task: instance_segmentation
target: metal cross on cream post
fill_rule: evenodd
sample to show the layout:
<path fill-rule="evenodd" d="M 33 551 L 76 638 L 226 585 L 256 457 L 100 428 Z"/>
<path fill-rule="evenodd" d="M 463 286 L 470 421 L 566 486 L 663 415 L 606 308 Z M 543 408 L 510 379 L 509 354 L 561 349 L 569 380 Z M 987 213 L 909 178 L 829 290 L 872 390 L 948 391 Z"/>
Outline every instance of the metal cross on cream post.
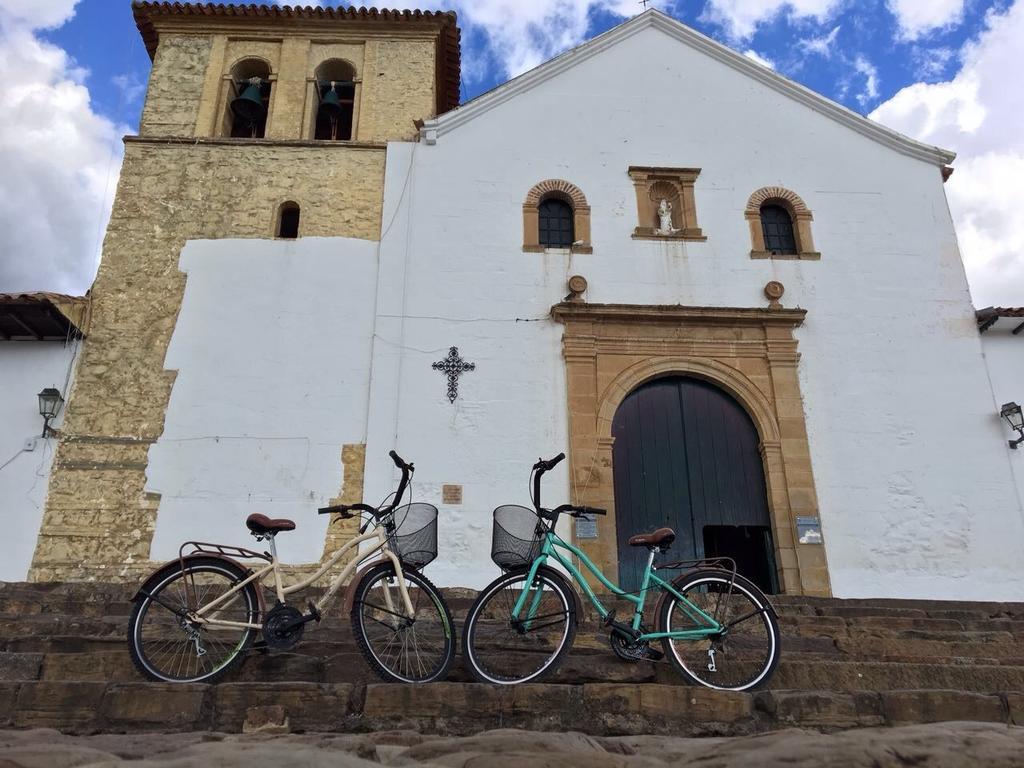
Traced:
<path fill-rule="evenodd" d="M 475 370 L 475 364 L 464 361 L 459 355 L 457 347 L 451 346 L 447 358 L 432 364 L 433 369 L 443 372 L 447 377 L 447 396 L 450 403 L 454 403 L 458 395 L 458 378 L 463 372 Z"/>

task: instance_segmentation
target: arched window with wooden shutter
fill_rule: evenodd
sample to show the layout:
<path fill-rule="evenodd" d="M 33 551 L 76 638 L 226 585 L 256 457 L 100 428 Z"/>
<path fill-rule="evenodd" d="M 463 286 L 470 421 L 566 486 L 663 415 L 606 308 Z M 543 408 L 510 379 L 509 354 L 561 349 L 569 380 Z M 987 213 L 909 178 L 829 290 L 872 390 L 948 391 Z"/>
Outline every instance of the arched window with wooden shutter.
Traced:
<path fill-rule="evenodd" d="M 745 212 L 751 235 L 751 258 L 795 259 L 812 260 L 820 259 L 821 254 L 815 250 L 811 230 L 812 214 L 802 199 L 792 191 L 781 187 L 762 187 L 749 197 Z"/>
<path fill-rule="evenodd" d="M 549 179 L 536 184 L 528 193 L 523 204 L 523 252 L 541 252 L 549 248 L 569 249 L 578 253 L 591 253 L 593 249 L 590 240 L 590 208 L 582 191 L 570 182 L 556 179 Z"/>

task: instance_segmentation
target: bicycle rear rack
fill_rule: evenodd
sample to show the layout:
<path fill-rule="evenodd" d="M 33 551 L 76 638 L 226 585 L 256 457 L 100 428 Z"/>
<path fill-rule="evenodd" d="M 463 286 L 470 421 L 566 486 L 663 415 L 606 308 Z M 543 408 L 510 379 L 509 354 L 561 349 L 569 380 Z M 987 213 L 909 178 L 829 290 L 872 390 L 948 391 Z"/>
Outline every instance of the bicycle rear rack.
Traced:
<path fill-rule="evenodd" d="M 273 557 L 267 552 L 260 553 L 236 546 L 194 541 L 188 541 L 183 543 L 179 550 L 179 560 L 183 561 L 185 557 L 197 554 L 209 554 L 242 559 L 261 559 L 271 563 Z M 194 548 L 186 553 L 185 549 L 190 546 Z"/>
<path fill-rule="evenodd" d="M 185 541 L 179 549 L 179 567 L 184 571 L 186 557 L 201 554 L 205 554 L 234 559 L 250 560 L 255 559 L 264 560 L 268 562 L 273 562 L 272 556 L 267 552 L 260 553 L 236 546 L 194 541 Z M 191 582 L 186 582 L 186 598 L 191 609 L 197 609 L 197 599 L 194 586 Z M 188 546 L 193 548 L 186 553 L 185 551 Z"/>
<path fill-rule="evenodd" d="M 693 571 L 711 568 L 719 568 L 730 571 L 729 592 L 730 596 L 738 573 L 735 559 L 727 557 L 714 557 L 712 558 L 702 558 L 676 561 L 652 566 L 653 570 L 680 570 Z"/>

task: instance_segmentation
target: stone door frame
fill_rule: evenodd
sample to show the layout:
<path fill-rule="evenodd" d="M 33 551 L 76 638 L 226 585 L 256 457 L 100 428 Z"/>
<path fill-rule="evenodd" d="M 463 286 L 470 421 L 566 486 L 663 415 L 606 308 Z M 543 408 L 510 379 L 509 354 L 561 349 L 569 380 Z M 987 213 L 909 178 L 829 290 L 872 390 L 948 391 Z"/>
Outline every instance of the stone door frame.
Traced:
<path fill-rule="evenodd" d="M 552 306 L 552 318 L 564 325 L 563 351 L 566 367 L 569 420 L 570 490 L 574 503 L 607 508 L 608 516 L 598 519 L 598 537 L 575 542 L 610 577 L 617 578 L 617 547 L 611 428 L 614 414 L 626 396 L 641 384 L 666 375 L 699 377 L 725 390 L 745 408 L 757 427 L 763 462 L 780 589 L 787 594 L 831 595 L 825 550 L 821 544 L 797 544 L 796 517 L 819 515 L 797 371 L 799 356 L 792 330 L 803 322 L 806 311 L 780 308 L 726 308 L 638 305 L 605 305 L 568 302 Z"/>

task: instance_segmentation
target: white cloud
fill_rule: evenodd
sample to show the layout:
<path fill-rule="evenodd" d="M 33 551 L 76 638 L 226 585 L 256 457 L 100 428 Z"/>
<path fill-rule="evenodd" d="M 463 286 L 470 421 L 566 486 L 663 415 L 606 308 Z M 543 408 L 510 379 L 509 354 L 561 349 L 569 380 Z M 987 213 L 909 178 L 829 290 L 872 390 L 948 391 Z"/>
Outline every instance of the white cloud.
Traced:
<path fill-rule="evenodd" d="M 834 51 L 834 45 L 841 27 L 837 25 L 827 35 L 811 38 L 803 39 L 798 42 L 799 47 L 806 53 L 814 53 L 830 59 Z"/>
<path fill-rule="evenodd" d="M 0 0 L 0 24 L 4 21 L 26 26 L 32 29 L 39 29 L 59 26 L 72 17 L 77 0 Z"/>
<path fill-rule="evenodd" d="M 954 49 L 947 47 L 924 47 L 914 46 L 912 56 L 916 66 L 916 76 L 922 79 L 933 79 L 945 73 L 946 69 L 956 54 Z"/>
<path fill-rule="evenodd" d="M 141 80 L 136 72 L 118 75 L 111 78 L 111 83 L 122 93 L 122 98 L 125 104 L 132 104 L 140 100 L 146 90 L 146 83 Z"/>
<path fill-rule="evenodd" d="M 854 61 L 854 67 L 856 72 L 863 76 L 864 80 L 864 85 L 863 89 L 856 97 L 858 102 L 863 107 L 878 98 L 879 92 L 879 78 L 877 68 L 862 55 L 858 55 Z"/>
<path fill-rule="evenodd" d="M 845 0 L 709 0 L 702 18 L 722 26 L 732 40 L 745 40 L 753 35 L 758 25 L 771 20 L 783 12 L 796 19 L 812 18 L 820 23 L 826 22 Z"/>
<path fill-rule="evenodd" d="M 960 154 L 946 188 L 976 306 L 996 305 L 1024 305 L 1024 214 L 1018 201 L 1024 198 L 1024 114 L 1024 90 L 1020 83 L 1020 46 L 1024 36 L 1024 1 L 1020 0 L 1003 13 L 989 11 L 984 32 L 961 51 L 962 69 L 952 80 L 933 84 L 917 83 L 902 90 L 871 113 L 870 117 L 922 141 L 956 150 Z"/>
<path fill-rule="evenodd" d="M 585 41 L 588 36 L 590 14 L 596 11 L 608 13 L 623 19 L 639 14 L 645 9 L 636 0 L 453 0 L 448 2 L 430 1 L 419 5 L 456 10 L 467 40 L 478 34 L 488 42 L 487 51 L 474 51 L 473 55 L 481 58 L 485 55 L 491 56 L 505 75 L 514 77 Z M 480 79 L 487 74 L 487 68 L 474 63 L 467 49 L 464 63 L 469 65 L 463 74 L 470 80 Z M 647 5 L 664 10 L 671 7 L 672 0 L 653 0 Z"/>
<path fill-rule="evenodd" d="M 914 40 L 937 29 L 957 26 L 963 19 L 965 0 L 887 0 L 888 9 L 896 16 L 901 39 Z"/>
<path fill-rule="evenodd" d="M 83 84 L 85 74 L 63 50 L 38 38 L 35 30 L 60 24 L 73 14 L 75 0 L 0 0 L 0 115 L 0 234 L 0 292 L 44 290 L 78 293 L 88 289 L 97 267 L 99 239 L 108 217 L 120 161 L 120 134 L 125 131 L 91 110 L 88 91 Z"/>
<path fill-rule="evenodd" d="M 771 69 L 777 69 L 774 61 L 760 54 L 756 51 L 752 49 L 744 51 L 743 55 L 760 64 Z"/>

